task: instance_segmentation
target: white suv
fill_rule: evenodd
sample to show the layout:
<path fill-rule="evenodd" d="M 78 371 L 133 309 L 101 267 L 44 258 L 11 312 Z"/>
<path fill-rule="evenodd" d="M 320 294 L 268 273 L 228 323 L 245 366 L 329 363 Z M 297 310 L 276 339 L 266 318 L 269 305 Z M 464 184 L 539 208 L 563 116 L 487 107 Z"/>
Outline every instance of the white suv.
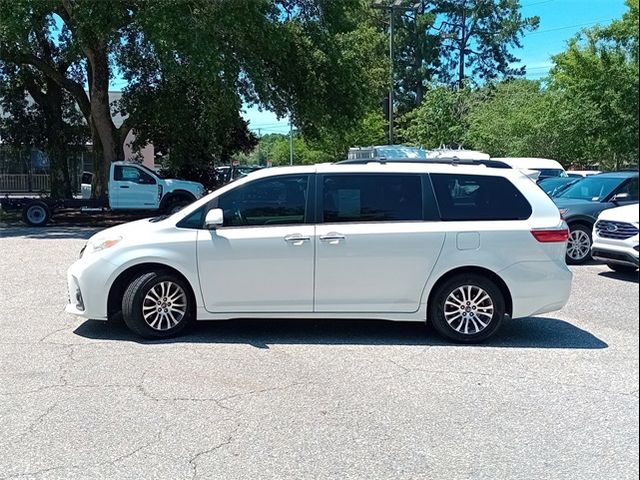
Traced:
<path fill-rule="evenodd" d="M 564 261 L 568 231 L 554 204 L 538 186 L 519 171 L 473 166 L 429 164 L 372 164 L 362 165 L 332 164 L 264 169 L 220 189 L 165 219 L 141 220 L 105 230 L 90 239 L 79 260 L 68 269 L 69 312 L 92 319 L 106 319 L 120 312 L 130 329 L 146 338 L 162 338 L 180 333 L 193 320 L 244 318 L 365 318 L 424 322 L 428 319 L 441 334 L 457 342 L 477 342 L 495 334 L 505 316 L 524 317 L 561 309 L 569 298 L 572 276 Z"/>
<path fill-rule="evenodd" d="M 639 262 L 639 205 L 636 204 L 605 210 L 599 216 L 593 230 L 593 238 L 592 255 L 594 259 L 605 262 L 614 271 L 629 273 L 635 272 L 638 268 Z"/>

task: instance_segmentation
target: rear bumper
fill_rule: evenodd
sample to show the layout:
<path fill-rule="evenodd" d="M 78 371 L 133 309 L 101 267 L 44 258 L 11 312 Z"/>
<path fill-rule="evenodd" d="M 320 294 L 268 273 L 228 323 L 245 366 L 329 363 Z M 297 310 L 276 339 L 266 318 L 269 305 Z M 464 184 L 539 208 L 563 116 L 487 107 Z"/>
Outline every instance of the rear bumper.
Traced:
<path fill-rule="evenodd" d="M 558 261 L 547 261 L 545 262 L 520 262 L 498 273 L 505 282 L 511 293 L 513 305 L 512 318 L 519 318 L 546 313 L 559 310 L 566 305 L 570 297 L 573 275 L 564 262 Z"/>

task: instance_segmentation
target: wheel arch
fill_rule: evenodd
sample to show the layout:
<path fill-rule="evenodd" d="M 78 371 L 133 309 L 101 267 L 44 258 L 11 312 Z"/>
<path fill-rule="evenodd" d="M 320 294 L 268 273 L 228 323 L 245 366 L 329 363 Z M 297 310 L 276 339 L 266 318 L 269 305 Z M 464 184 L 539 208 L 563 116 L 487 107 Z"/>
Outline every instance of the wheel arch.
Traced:
<path fill-rule="evenodd" d="M 193 311 L 194 319 L 196 312 L 196 290 L 187 277 L 175 268 L 165 264 L 157 262 L 147 262 L 130 266 L 118 275 L 111 285 L 107 300 L 107 318 L 110 318 L 121 310 L 122 302 L 122 298 L 126 289 L 134 278 L 144 273 L 155 271 L 162 271 L 171 273 L 179 277 L 188 287 Z"/>
<path fill-rule="evenodd" d="M 162 199 L 160 205 L 160 210 L 164 210 L 168 204 L 176 199 L 184 199 L 189 201 L 190 203 L 196 200 L 196 197 L 190 191 L 185 190 L 177 189 L 179 190 L 174 190 L 165 194 Z"/>
<path fill-rule="evenodd" d="M 445 273 L 439 277 L 430 290 L 427 302 L 427 314 L 428 316 L 435 294 L 442 284 L 454 277 L 461 274 L 475 274 L 486 277 L 493 281 L 500 290 L 504 297 L 505 303 L 505 312 L 511 317 L 513 313 L 513 301 L 511 293 L 505 281 L 496 273 L 486 268 L 477 266 L 467 266 L 456 268 Z"/>

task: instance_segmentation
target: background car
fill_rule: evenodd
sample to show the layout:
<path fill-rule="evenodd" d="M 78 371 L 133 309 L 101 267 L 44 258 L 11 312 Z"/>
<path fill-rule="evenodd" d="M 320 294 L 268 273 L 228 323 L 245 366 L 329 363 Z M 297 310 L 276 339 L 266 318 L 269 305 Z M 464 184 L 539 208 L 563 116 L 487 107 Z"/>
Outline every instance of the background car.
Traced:
<path fill-rule="evenodd" d="M 638 172 L 625 171 L 601 174 L 587 177 L 580 180 L 561 193 L 553 199 L 570 228 L 570 235 L 566 258 L 568 264 L 581 264 L 585 262 L 591 257 L 592 237 L 593 228 L 600 213 L 605 210 L 620 206 L 638 203 Z"/>
<path fill-rule="evenodd" d="M 583 178 L 585 177 L 599 174 L 604 172 L 597 170 L 570 170 L 566 172 L 569 177 L 579 178 Z"/>
<path fill-rule="evenodd" d="M 509 165 L 514 169 L 527 170 L 533 170 L 539 172 L 538 182 L 547 178 L 562 177 L 566 177 L 567 175 L 562 165 L 556 160 L 541 158 L 515 157 L 508 157 L 504 158 L 494 158 L 493 160 L 501 161 Z"/>
<path fill-rule="evenodd" d="M 639 262 L 639 205 L 635 204 L 606 210 L 601 213 L 595 225 L 593 232 L 593 241 L 592 254 L 593 258 L 605 262 L 612 270 L 627 273 L 635 272 L 638 268 Z"/>
<path fill-rule="evenodd" d="M 555 197 L 575 183 L 583 177 L 578 178 L 564 177 L 554 177 L 552 178 L 548 178 L 541 180 L 538 184 L 551 198 Z"/>

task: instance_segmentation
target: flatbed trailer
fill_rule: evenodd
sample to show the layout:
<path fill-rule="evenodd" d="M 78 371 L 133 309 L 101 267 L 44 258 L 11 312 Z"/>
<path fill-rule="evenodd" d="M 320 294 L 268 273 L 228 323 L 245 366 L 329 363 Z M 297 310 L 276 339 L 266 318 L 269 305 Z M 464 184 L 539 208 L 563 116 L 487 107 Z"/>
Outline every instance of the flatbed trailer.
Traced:
<path fill-rule="evenodd" d="M 109 209 L 109 204 L 107 199 L 89 199 L 77 198 L 55 199 L 48 197 L 18 197 L 5 195 L 7 196 L 0 197 L 0 208 L 5 211 L 20 211 L 23 221 L 31 226 L 42 226 L 46 225 L 54 213 L 64 210 L 97 211 L 103 211 Z"/>

